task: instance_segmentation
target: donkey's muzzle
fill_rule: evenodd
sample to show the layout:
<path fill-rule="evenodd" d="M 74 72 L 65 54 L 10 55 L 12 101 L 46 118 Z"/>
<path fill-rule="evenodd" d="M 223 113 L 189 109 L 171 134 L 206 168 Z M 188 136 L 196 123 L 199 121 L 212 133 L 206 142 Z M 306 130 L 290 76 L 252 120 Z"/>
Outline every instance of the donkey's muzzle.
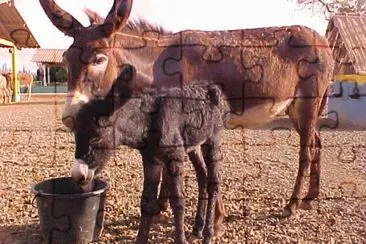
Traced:
<path fill-rule="evenodd" d="M 63 117 L 62 119 L 62 123 L 71 130 L 74 130 L 75 126 L 74 118 L 70 116 L 66 116 L 68 117 Z"/>
<path fill-rule="evenodd" d="M 90 183 L 94 176 L 95 170 L 93 169 L 89 169 L 88 165 L 82 160 L 78 159 L 75 159 L 71 170 L 71 177 L 77 182 L 81 185 L 84 186 Z"/>
<path fill-rule="evenodd" d="M 92 96 L 91 94 L 87 95 L 78 91 L 73 91 L 75 92 L 69 92 L 67 93 L 64 107 L 62 114 L 62 121 L 65 126 L 72 130 L 74 129 L 75 125 L 75 119 L 77 114 L 83 105 L 89 102 L 89 101 Z"/>

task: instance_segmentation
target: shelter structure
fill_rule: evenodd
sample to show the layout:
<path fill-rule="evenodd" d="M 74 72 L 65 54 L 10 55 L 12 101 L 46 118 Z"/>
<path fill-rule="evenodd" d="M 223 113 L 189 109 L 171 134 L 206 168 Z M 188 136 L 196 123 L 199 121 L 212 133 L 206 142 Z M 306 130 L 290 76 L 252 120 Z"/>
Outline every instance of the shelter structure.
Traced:
<path fill-rule="evenodd" d="M 329 42 L 335 62 L 334 75 L 334 80 L 348 80 L 350 79 L 358 81 L 364 80 L 366 83 L 366 12 L 361 13 L 338 13 L 331 15 L 328 25 L 326 36 Z"/>
<path fill-rule="evenodd" d="M 366 129 L 366 110 L 364 109 L 366 105 L 366 12 L 362 13 L 339 13 L 331 15 L 328 25 L 326 36 L 329 42 L 331 48 L 335 66 L 333 79 L 334 81 L 331 85 L 329 90 L 328 109 L 328 117 L 337 121 L 338 126 L 337 129 Z"/>
<path fill-rule="evenodd" d="M 16 102 L 20 101 L 19 86 L 17 75 L 16 63 L 17 53 L 17 49 L 28 48 L 40 48 L 38 43 L 27 26 L 24 20 L 16 8 L 13 0 L 0 0 L 0 48 L 10 48 L 12 55 L 12 75 L 14 87 L 13 96 L 12 100 Z"/>
<path fill-rule="evenodd" d="M 62 67 L 64 66 L 63 61 L 63 54 L 65 51 L 65 49 L 37 49 L 36 53 L 32 57 L 31 61 L 37 63 L 40 68 L 44 71 L 43 75 L 43 79 L 42 82 L 44 86 L 50 84 L 50 68 L 53 67 Z"/>

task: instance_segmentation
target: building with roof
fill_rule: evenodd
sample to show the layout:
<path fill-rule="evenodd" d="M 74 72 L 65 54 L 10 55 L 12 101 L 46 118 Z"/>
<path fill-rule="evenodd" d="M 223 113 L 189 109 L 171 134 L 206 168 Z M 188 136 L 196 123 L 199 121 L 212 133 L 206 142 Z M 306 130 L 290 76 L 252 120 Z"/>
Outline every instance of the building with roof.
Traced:
<path fill-rule="evenodd" d="M 17 52 L 18 49 L 27 48 L 39 48 L 39 45 L 24 20 L 19 13 L 14 4 L 14 0 L 0 0 L 0 47 L 5 48 L 10 48 L 10 52 L 12 53 L 12 75 L 14 87 L 13 96 L 12 100 L 16 102 L 20 101 L 19 86 L 17 76 L 16 64 Z"/>
<path fill-rule="evenodd" d="M 335 62 L 334 75 L 336 79 L 346 79 L 351 77 L 356 78 L 359 76 L 357 80 L 362 78 L 366 79 L 366 12 L 364 13 L 339 13 L 331 15 L 328 25 L 326 36 L 330 44 Z"/>
<path fill-rule="evenodd" d="M 40 68 L 41 66 L 41 70 L 43 70 L 43 79 L 42 81 L 43 85 L 51 84 L 50 83 L 50 68 L 53 67 L 63 67 L 63 58 L 62 56 L 65 51 L 65 49 L 37 49 L 36 53 L 32 57 L 31 61 L 37 63 Z"/>
<path fill-rule="evenodd" d="M 338 122 L 338 128 L 357 129 L 366 129 L 366 110 L 364 109 L 366 105 L 366 13 L 337 13 L 330 16 L 326 35 L 331 49 L 335 64 L 334 69 L 333 82 L 330 87 L 330 95 L 328 101 L 328 117 Z"/>

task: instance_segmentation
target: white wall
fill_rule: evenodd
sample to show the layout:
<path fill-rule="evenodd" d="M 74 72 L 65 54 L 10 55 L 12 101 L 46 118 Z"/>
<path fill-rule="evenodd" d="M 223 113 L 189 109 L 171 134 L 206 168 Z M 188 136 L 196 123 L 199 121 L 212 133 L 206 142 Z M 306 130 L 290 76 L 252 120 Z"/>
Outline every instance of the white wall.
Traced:
<path fill-rule="evenodd" d="M 366 129 L 366 84 L 359 84 L 349 81 L 351 82 L 336 82 L 331 86 L 330 93 L 334 95 L 328 98 L 328 117 L 332 119 L 336 119 L 336 115 L 337 113 L 339 125 L 338 128 L 341 129 Z M 354 93 L 355 87 L 359 92 L 360 97 L 356 98 L 351 98 Z"/>

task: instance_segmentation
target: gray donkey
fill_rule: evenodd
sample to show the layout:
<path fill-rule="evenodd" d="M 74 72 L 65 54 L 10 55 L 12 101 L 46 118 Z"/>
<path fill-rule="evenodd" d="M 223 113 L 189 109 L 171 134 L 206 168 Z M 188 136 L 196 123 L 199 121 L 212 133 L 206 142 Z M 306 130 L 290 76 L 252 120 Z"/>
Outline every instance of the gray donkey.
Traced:
<path fill-rule="evenodd" d="M 106 97 L 84 105 L 77 115 L 75 122 L 75 140 L 76 144 L 75 161 L 72 170 L 72 177 L 82 184 L 88 184 L 97 172 L 98 173 L 110 155 L 111 150 L 123 144 L 139 150 L 143 160 L 144 182 L 141 200 L 141 219 L 136 243 L 147 243 L 149 231 L 153 216 L 161 211 L 157 197 L 158 186 L 160 181 L 162 167 L 166 167 L 169 174 L 168 185 L 170 193 L 169 199 L 174 214 L 177 243 L 186 243 L 186 238 L 184 232 L 184 214 L 185 204 L 182 186 L 183 165 L 186 154 L 193 151 L 200 152 L 207 170 L 207 177 L 198 177 L 200 188 L 204 187 L 209 199 L 200 199 L 194 229 L 203 231 L 204 243 L 210 243 L 214 234 L 213 223 L 216 197 L 219 191 L 219 178 L 218 165 L 220 161 L 220 132 L 224 127 L 225 118 L 229 108 L 219 87 L 211 83 L 198 82 L 179 88 L 144 89 L 139 92 L 133 90 L 125 78 L 120 77 L 114 84 Z M 143 106 L 144 112 L 140 111 Z M 202 221 L 197 221 L 198 217 Z M 132 66 L 128 67 L 133 70 Z"/>

